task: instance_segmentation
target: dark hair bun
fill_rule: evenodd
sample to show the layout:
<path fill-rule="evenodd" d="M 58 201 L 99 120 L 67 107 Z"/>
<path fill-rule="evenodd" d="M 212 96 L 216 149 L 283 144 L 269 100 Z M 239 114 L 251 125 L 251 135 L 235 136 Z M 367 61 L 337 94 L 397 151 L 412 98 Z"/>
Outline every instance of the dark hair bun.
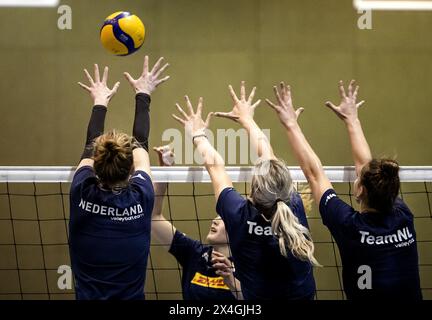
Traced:
<path fill-rule="evenodd" d="M 380 165 L 380 169 L 382 176 L 386 177 L 384 178 L 392 179 L 398 176 L 399 172 L 399 167 L 398 163 L 394 160 L 386 159 L 382 159 Z"/>
<path fill-rule="evenodd" d="M 131 170 L 133 168 L 132 139 L 129 135 L 112 130 L 96 138 L 94 145 L 94 165 L 95 171 L 102 184 L 110 186 L 120 183 L 124 184 L 128 178 Z"/>
<path fill-rule="evenodd" d="M 119 147 L 117 143 L 113 140 L 106 140 L 104 144 L 103 145 L 103 149 L 104 149 L 102 153 L 105 160 L 106 161 L 110 162 L 114 161 L 115 157 L 118 155 L 118 151 Z"/>

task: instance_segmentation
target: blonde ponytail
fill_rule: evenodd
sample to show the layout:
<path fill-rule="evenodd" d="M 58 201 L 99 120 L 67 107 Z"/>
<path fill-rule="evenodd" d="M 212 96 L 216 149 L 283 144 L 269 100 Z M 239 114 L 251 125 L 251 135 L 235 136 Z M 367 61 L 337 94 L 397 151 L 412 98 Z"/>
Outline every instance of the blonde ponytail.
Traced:
<path fill-rule="evenodd" d="M 308 261 L 314 266 L 320 266 L 314 255 L 314 245 L 309 230 L 301 224 L 290 208 L 286 203 L 290 201 L 292 195 L 295 191 L 289 170 L 283 161 L 275 158 L 270 160 L 259 160 L 255 165 L 255 173 L 252 180 L 251 191 L 250 197 L 255 206 L 271 224 L 272 230 L 278 240 L 281 255 L 288 257 L 288 250 L 297 258 L 303 261 Z"/>
<path fill-rule="evenodd" d="M 320 266 L 320 265 L 313 255 L 314 249 L 314 245 L 311 239 L 309 230 L 299 222 L 297 217 L 294 214 L 289 206 L 284 201 L 278 201 L 276 211 L 271 220 L 272 231 L 278 238 L 279 246 L 281 254 L 286 257 L 288 256 L 287 249 L 287 245 L 293 255 L 297 258 L 303 261 L 309 261 L 314 266 Z"/>

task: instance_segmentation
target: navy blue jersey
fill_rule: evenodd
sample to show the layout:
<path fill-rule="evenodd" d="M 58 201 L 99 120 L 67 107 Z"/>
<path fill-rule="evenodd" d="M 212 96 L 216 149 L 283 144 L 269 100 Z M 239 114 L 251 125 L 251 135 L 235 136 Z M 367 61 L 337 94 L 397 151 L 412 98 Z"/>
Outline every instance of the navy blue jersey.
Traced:
<path fill-rule="evenodd" d="M 329 229 L 339 248 L 343 266 L 343 281 L 345 293 L 349 299 L 421 299 L 417 246 L 412 213 L 401 199 L 397 198 L 391 213 L 369 212 L 359 213 L 339 198 L 334 190 L 330 189 L 323 194 L 320 203 L 320 212 L 324 223 Z M 366 277 L 371 274 L 371 287 Z"/>
<path fill-rule="evenodd" d="M 144 286 L 150 242 L 151 220 L 154 198 L 153 186 L 150 177 L 143 171 L 137 171 L 133 174 L 127 187 L 117 192 L 101 189 L 92 167 L 84 166 L 75 173 L 70 192 L 70 206 L 69 241 L 71 261 L 75 279 L 76 299 L 144 299 Z"/>
<path fill-rule="evenodd" d="M 244 198 L 233 188 L 225 188 L 219 196 L 216 209 L 225 224 L 236 269 L 236 274 L 241 283 L 243 296 L 246 299 L 312 299 L 315 293 L 315 285 L 311 263 L 297 259 L 289 251 L 287 258 L 281 255 L 278 242 L 271 229 L 271 223 L 265 220 L 252 203 Z M 298 193 L 293 193 L 289 205 L 293 212 L 298 218 L 300 223 L 306 227 L 308 226 L 302 201 Z"/>
<path fill-rule="evenodd" d="M 180 232 L 176 231 L 169 251 L 177 260 L 183 269 L 182 284 L 183 298 L 186 300 L 236 300 L 230 289 L 224 282 L 223 277 L 216 274 L 214 268 L 211 267 L 211 258 L 212 246 L 203 245 L 200 241 L 191 239 Z"/>

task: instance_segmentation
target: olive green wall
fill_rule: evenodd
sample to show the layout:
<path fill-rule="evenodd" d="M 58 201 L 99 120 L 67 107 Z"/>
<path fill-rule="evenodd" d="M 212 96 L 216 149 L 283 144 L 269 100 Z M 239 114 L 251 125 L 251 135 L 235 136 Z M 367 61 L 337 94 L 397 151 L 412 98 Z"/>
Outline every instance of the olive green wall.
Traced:
<path fill-rule="evenodd" d="M 111 103 L 106 126 L 130 131 L 133 117 L 133 94 L 121 73 L 126 70 L 136 75 L 141 68 L 143 55 L 148 53 L 153 59 L 162 55 L 172 64 L 168 72 L 173 78 L 153 96 L 151 144 L 158 144 L 163 130 L 170 127 L 178 128 L 177 123 L 168 115 L 174 111 L 174 102 L 181 101 L 186 92 L 196 99 L 200 95 L 204 96 L 207 110 L 227 109 L 232 105 L 226 88 L 229 83 L 236 85 L 243 79 L 250 85 L 258 86 L 258 97 L 272 97 L 271 87 L 282 79 L 292 84 L 295 104 L 306 107 L 301 122 L 307 136 L 326 165 L 344 165 L 352 162 L 343 126 L 322 104 L 327 99 L 337 100 L 336 80 L 356 78 L 361 86 L 360 97 L 367 101 L 361 113 L 366 134 L 375 154 L 397 155 L 403 165 L 429 165 L 432 161 L 430 125 L 432 93 L 432 65 L 429 61 L 432 50 L 432 13 L 373 12 L 373 30 L 357 30 L 358 15 L 352 7 L 351 1 L 331 0 L 278 1 L 274 0 L 213 1 L 159 0 L 149 1 L 77 0 L 61 2 L 71 6 L 73 14 L 73 29 L 62 31 L 57 28 L 57 10 L 53 8 L 35 9 L 0 8 L 0 25 L 3 32 L 0 44 L 1 99 L 0 142 L 2 146 L 0 165 L 75 165 L 80 154 L 91 107 L 90 98 L 75 82 L 84 80 L 83 67 L 91 68 L 94 62 L 111 66 L 110 82 L 121 80 L 119 92 Z M 118 10 L 128 10 L 139 15 L 147 26 L 147 35 L 143 48 L 129 57 L 113 57 L 103 49 L 98 38 L 99 27 L 106 15 Z M 255 117 L 264 128 L 271 128 L 272 142 L 277 152 L 291 164 L 295 164 L 276 118 L 263 102 Z M 218 118 L 212 125 L 213 129 L 233 125 Z"/>
<path fill-rule="evenodd" d="M 136 76 L 140 71 L 144 54 L 149 54 L 153 64 L 157 56 L 164 56 L 171 65 L 168 73 L 172 78 L 153 95 L 151 145 L 160 144 L 163 130 L 180 127 L 169 115 L 175 111 L 174 105 L 187 93 L 195 100 L 200 96 L 204 97 L 206 110 L 229 110 L 231 105 L 227 84 L 238 86 L 240 79 L 258 87 L 258 98 L 273 97 L 271 86 L 283 79 L 292 85 L 295 104 L 307 108 L 300 121 L 305 133 L 325 165 L 348 165 L 352 163 L 344 126 L 323 104 L 327 98 L 337 102 L 337 80 L 356 78 L 361 86 L 360 97 L 367 101 L 361 112 L 361 119 L 368 139 L 375 155 L 397 155 L 402 165 L 432 165 L 432 156 L 430 127 L 432 92 L 432 38 L 432 13 L 418 12 L 373 12 L 373 30 L 360 30 L 356 27 L 359 15 L 352 7 L 351 1 L 333 0 L 320 1 L 244 0 L 195 1 L 191 0 L 131 0 L 125 1 L 103 0 L 70 0 L 60 2 L 71 6 L 73 15 L 73 30 L 60 31 L 57 27 L 58 14 L 55 8 L 33 9 L 0 8 L 0 26 L 3 31 L 0 43 L 1 104 L 0 131 L 0 165 L 75 165 L 81 154 L 92 101 L 76 82 L 86 80 L 81 69 L 92 68 L 93 63 L 110 66 L 110 83 L 121 80 L 120 90 L 109 107 L 106 128 L 114 127 L 130 132 L 134 113 L 134 94 L 122 75 L 125 70 Z M 3 194 L 0 198 L 0 216 L 8 220 L 10 211 L 16 220 L 23 217 L 35 220 L 28 222 L 0 221 L 0 244 L 11 243 L 13 231 L 22 245 L 1 246 L 2 264 L 13 268 L 17 260 L 20 267 L 31 271 L 0 271 L 0 298 L 21 298 L 8 293 L 19 291 L 19 280 L 27 293 L 23 298 L 73 298 L 73 295 L 56 295 L 56 266 L 69 263 L 66 245 L 56 247 L 51 244 L 65 243 L 66 229 L 62 212 L 68 215 L 67 196 L 50 198 L 38 206 L 27 197 L 13 197 L 11 203 Z M 117 10 L 131 11 L 141 17 L 148 31 L 144 45 L 137 53 L 127 57 L 115 57 L 106 52 L 100 44 L 98 32 L 104 18 Z M 432 298 L 431 219 L 419 218 L 428 215 L 426 194 L 414 195 L 407 200 L 418 218 L 420 262 L 430 266 L 421 268 L 425 297 Z M 213 196 L 196 197 L 171 197 L 171 207 L 175 219 L 211 218 L 215 215 Z M 277 119 L 268 107 L 263 104 L 256 112 L 257 122 L 264 128 L 271 128 L 271 141 L 276 152 L 291 165 L 296 165 Z M 312 232 L 317 245 L 317 257 L 326 266 L 336 265 L 328 232 L 322 225 L 315 208 L 310 215 Z M 318 298 L 341 298 L 337 267 L 316 270 L 317 284 L 323 291 Z M 178 298 L 179 294 L 162 293 L 179 291 L 178 270 L 154 273 L 159 296 L 150 293 L 149 298 Z M 176 262 L 159 247 L 152 247 L 153 262 L 156 267 L 178 268 Z M 200 236 L 196 222 L 176 222 L 178 228 L 196 238 Z M 192 194 L 191 185 L 172 185 L 171 194 Z M 222 119 L 215 119 L 210 128 L 229 128 L 234 124 Z M 37 186 L 37 192 L 59 193 L 58 186 Z M 12 191 L 33 194 L 33 186 L 12 186 Z M 51 296 L 31 293 L 45 292 L 45 277 L 49 278 Z M 37 224 L 38 215 L 61 220 Z M 154 292 L 153 275 L 150 271 L 146 291 Z M 206 234 L 210 222 L 201 220 L 201 237 Z M 200 185 L 195 192 L 211 193 L 210 185 Z M 48 274 L 43 271 L 42 247 L 49 267 Z M 407 188 L 424 190 L 424 185 L 414 185 Z M 30 242 L 44 245 L 35 247 L 23 245 Z M 8 191 L 1 185 L 1 193 Z M 191 210 L 197 206 L 198 214 Z"/>

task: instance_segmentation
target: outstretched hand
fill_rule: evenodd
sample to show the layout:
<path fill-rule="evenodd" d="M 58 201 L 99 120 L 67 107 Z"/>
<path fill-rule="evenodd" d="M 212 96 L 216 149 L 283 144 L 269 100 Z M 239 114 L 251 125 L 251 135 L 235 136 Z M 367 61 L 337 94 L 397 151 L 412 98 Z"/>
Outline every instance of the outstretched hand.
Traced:
<path fill-rule="evenodd" d="M 362 106 L 365 101 L 363 100 L 357 103 L 357 98 L 359 87 L 355 85 L 355 80 L 351 80 L 351 81 L 348 87 L 348 94 L 346 94 L 344 86 L 342 79 L 339 83 L 339 91 L 341 99 L 339 106 L 335 106 L 332 102 L 328 101 L 324 104 L 329 108 L 336 113 L 337 116 L 344 121 L 354 121 L 358 119 L 358 108 Z"/>
<path fill-rule="evenodd" d="M 199 135 L 205 135 L 205 130 L 209 127 L 210 119 L 213 114 L 211 111 L 207 116 L 205 121 L 202 119 L 203 101 L 202 97 L 199 98 L 199 100 L 196 112 L 194 112 L 192 105 L 188 96 L 186 94 L 185 98 L 189 113 L 185 112 L 177 102 L 176 107 L 183 117 L 179 117 L 173 114 L 172 116 L 180 123 L 185 127 L 186 132 L 192 137 Z"/>
<path fill-rule="evenodd" d="M 154 147 L 153 150 L 158 154 L 159 164 L 161 166 L 171 166 L 174 164 L 175 160 L 175 155 L 174 153 L 171 145 L 163 145 L 165 146 Z"/>
<path fill-rule="evenodd" d="M 171 76 L 166 76 L 159 79 L 159 78 L 163 72 L 170 64 L 166 63 L 162 66 L 162 63 L 164 59 L 163 57 L 159 58 L 151 70 L 149 72 L 149 60 L 148 56 L 145 56 L 144 59 L 143 71 L 139 78 L 133 79 L 131 75 L 127 72 L 124 72 L 124 76 L 128 81 L 137 94 L 139 93 L 143 93 L 151 95 L 159 85 L 168 80 Z"/>
<path fill-rule="evenodd" d="M 89 86 L 80 82 L 77 83 L 84 89 L 89 92 L 93 101 L 94 105 L 100 105 L 107 106 L 109 102 L 118 90 L 120 83 L 118 82 L 114 85 L 112 89 L 109 89 L 107 85 L 108 75 L 109 68 L 105 66 L 103 76 L 101 81 L 100 77 L 99 68 L 96 63 L 94 66 L 94 80 L 90 75 L 86 68 L 84 72 L 89 82 Z"/>
<path fill-rule="evenodd" d="M 256 87 L 253 88 L 248 98 L 246 99 L 245 81 L 242 81 L 241 84 L 240 95 L 240 99 L 236 94 L 234 90 L 230 84 L 229 86 L 229 90 L 234 103 L 232 111 L 228 112 L 215 112 L 214 115 L 220 117 L 228 118 L 236 122 L 244 123 L 250 120 L 253 120 L 254 112 L 257 106 L 260 104 L 261 100 L 259 100 L 252 104 L 256 91 Z"/>
<path fill-rule="evenodd" d="M 304 110 L 304 108 L 299 108 L 296 110 L 294 109 L 292 101 L 291 89 L 289 85 L 285 85 L 285 83 L 281 81 L 279 91 L 276 86 L 273 87 L 274 89 L 275 96 L 277 100 L 276 104 L 272 102 L 268 99 L 266 99 L 267 104 L 275 110 L 282 124 L 289 126 L 289 125 L 297 123 L 297 121 L 300 115 Z"/>

